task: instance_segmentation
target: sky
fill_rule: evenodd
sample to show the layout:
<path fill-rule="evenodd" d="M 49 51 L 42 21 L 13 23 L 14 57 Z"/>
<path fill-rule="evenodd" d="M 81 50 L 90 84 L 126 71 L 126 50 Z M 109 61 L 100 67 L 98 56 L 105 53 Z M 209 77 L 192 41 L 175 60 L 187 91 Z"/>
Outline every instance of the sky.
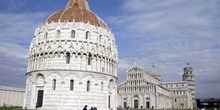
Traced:
<path fill-rule="evenodd" d="M 115 36 L 118 49 L 119 60 L 118 69 L 118 84 L 126 80 L 126 71 L 136 64 L 147 71 L 151 69 L 153 64 L 154 64 L 157 70 L 160 71 L 164 82 L 182 81 L 183 68 L 188 66 L 188 62 L 193 69 L 196 76 L 196 98 L 203 98 L 220 97 L 220 30 L 220 0 L 88 0 L 90 9 L 105 21 L 111 29 Z M 36 28 L 43 23 L 50 14 L 64 8 L 68 0 L 0 0 L 0 86 L 6 86 L 19 87 L 24 88 L 26 79 L 27 57 L 30 43 Z"/>

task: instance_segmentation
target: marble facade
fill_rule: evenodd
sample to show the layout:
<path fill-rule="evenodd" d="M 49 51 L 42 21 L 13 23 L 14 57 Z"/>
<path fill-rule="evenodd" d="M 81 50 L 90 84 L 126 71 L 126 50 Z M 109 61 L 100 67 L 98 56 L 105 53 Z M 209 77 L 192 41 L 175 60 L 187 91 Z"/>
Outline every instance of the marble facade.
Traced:
<path fill-rule="evenodd" d="M 184 70 L 183 79 L 182 81 L 174 82 L 162 82 L 162 78 L 161 73 L 157 70 L 156 70 L 154 65 L 152 70 L 145 70 L 137 66 L 133 66 L 135 67 L 130 68 L 127 73 L 127 80 L 122 83 L 118 85 L 118 107 L 125 108 L 148 108 L 165 109 L 169 109 L 173 108 L 178 109 L 186 109 L 193 108 L 194 99 L 195 95 L 195 87 L 194 82 L 195 78 L 194 77 L 193 68 L 191 67 L 185 67 Z"/>

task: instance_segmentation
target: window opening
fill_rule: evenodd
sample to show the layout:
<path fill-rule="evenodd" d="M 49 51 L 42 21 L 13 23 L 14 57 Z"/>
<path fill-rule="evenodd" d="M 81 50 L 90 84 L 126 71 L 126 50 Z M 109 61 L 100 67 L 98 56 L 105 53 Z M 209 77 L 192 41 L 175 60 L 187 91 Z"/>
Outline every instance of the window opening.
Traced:
<path fill-rule="evenodd" d="M 60 30 L 57 30 L 56 35 L 57 38 L 61 37 L 60 36 Z"/>
<path fill-rule="evenodd" d="M 90 91 L 90 81 L 87 81 L 87 92 Z"/>
<path fill-rule="evenodd" d="M 102 35 L 99 35 L 99 41 L 100 43 L 102 39 Z"/>
<path fill-rule="evenodd" d="M 56 79 L 53 79 L 53 90 L 56 90 Z"/>
<path fill-rule="evenodd" d="M 70 90 L 73 91 L 74 85 L 74 80 L 70 80 Z"/>
<path fill-rule="evenodd" d="M 70 64 L 70 53 L 66 53 L 66 63 L 69 64 Z"/>
<path fill-rule="evenodd" d="M 45 38 L 46 40 L 48 36 L 48 32 L 46 32 L 45 34 Z"/>
<path fill-rule="evenodd" d="M 89 39 L 90 35 L 90 32 L 88 30 L 86 33 L 85 39 Z"/>
<path fill-rule="evenodd" d="M 75 38 L 75 30 L 72 30 L 71 33 L 71 38 Z"/>
<path fill-rule="evenodd" d="M 92 58 L 91 54 L 89 54 L 88 59 L 88 65 L 91 65 Z"/>
<path fill-rule="evenodd" d="M 101 92 L 103 92 L 103 85 L 104 85 L 102 81 L 101 83 Z"/>

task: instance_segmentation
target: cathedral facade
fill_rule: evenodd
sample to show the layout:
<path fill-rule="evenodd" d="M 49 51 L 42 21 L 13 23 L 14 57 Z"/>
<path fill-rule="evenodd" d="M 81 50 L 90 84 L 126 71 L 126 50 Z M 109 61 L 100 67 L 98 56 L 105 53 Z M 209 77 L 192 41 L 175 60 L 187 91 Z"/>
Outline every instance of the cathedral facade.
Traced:
<path fill-rule="evenodd" d="M 29 50 L 26 86 L 25 99 L 23 108 L 31 109 L 38 108 L 46 110 L 59 109 L 65 110 L 66 109 L 81 110 L 87 104 L 88 108 L 93 107 L 97 107 L 98 109 L 107 110 L 111 109 L 115 110 L 117 105 L 117 82 L 116 84 L 117 76 L 117 63 L 118 65 L 117 49 L 114 35 L 103 20 L 90 10 L 86 0 L 69 0 L 65 8 L 58 11 L 49 16 L 43 24 L 36 28 Z"/>
<path fill-rule="evenodd" d="M 186 109 L 193 108 L 194 101 L 195 97 L 195 82 L 194 84 L 195 79 L 194 78 L 195 76 L 193 72 L 193 68 L 191 67 L 186 67 L 182 70 L 184 70 L 182 81 L 174 82 L 162 82 L 162 78 L 160 72 L 153 66 L 151 70 L 146 71 L 138 66 L 133 66 L 135 67 L 130 68 L 127 73 L 127 80 L 118 85 L 118 107 L 123 108 L 146 108 L 167 109 Z"/>

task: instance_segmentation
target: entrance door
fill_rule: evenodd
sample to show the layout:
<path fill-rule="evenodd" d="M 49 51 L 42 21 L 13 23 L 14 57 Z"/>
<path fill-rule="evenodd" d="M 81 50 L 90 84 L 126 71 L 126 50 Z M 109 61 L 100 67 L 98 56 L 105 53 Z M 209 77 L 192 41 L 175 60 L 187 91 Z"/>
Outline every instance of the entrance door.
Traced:
<path fill-rule="evenodd" d="M 146 102 L 146 108 L 150 108 L 150 106 L 149 102 Z"/>
<path fill-rule="evenodd" d="M 128 107 L 127 106 L 127 102 L 124 102 L 124 108 Z"/>
<path fill-rule="evenodd" d="M 134 100 L 134 108 L 138 108 L 138 100 Z"/>
<path fill-rule="evenodd" d="M 43 90 L 38 90 L 38 94 L 36 107 L 42 107 L 43 99 Z"/>
<path fill-rule="evenodd" d="M 110 101 L 111 96 L 109 94 L 108 99 L 108 108 L 112 107 L 110 105 L 110 103 L 111 99 Z"/>

